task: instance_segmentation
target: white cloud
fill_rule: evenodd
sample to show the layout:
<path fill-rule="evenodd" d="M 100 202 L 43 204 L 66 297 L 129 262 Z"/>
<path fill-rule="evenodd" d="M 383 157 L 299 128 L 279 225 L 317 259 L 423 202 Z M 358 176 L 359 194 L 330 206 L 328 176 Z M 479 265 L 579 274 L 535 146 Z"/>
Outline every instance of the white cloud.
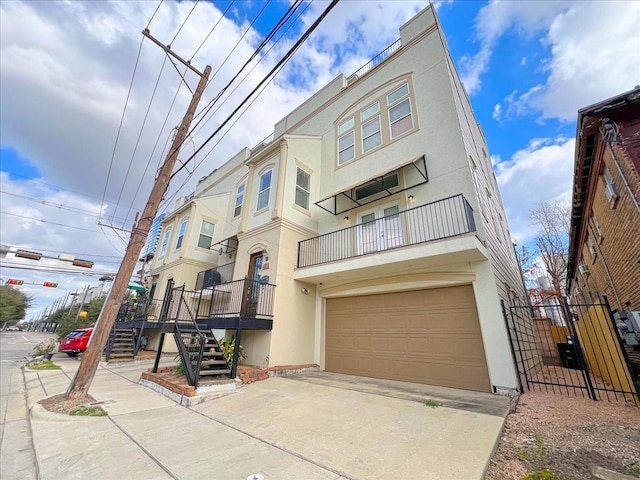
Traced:
<path fill-rule="evenodd" d="M 502 117 L 502 108 L 500 104 L 496 104 L 494 107 L 492 116 L 496 121 L 500 121 Z"/>
<path fill-rule="evenodd" d="M 520 1 L 516 2 L 493 0 L 487 5 L 481 8 L 475 21 L 475 38 L 480 44 L 480 49 L 476 54 L 463 56 L 460 60 L 460 68 L 462 80 L 469 94 L 475 93 L 481 89 L 481 76 L 487 72 L 494 49 L 499 39 L 509 31 L 514 30 L 517 34 L 528 37 L 547 27 L 556 15 L 564 10 L 570 2 L 564 1 L 545 2 L 533 1 Z"/>
<path fill-rule="evenodd" d="M 544 84 L 535 86 L 518 98 L 513 104 L 520 112 L 527 111 L 539 112 L 543 118 L 558 118 L 562 120 L 574 120 L 579 109 L 631 89 L 640 82 L 640 3 L 623 1 L 593 4 L 589 2 L 581 2 L 555 17 L 544 40 L 551 47 L 551 58 L 547 67 L 549 75 Z"/>
<path fill-rule="evenodd" d="M 511 232 L 515 241 L 520 244 L 528 242 L 536 233 L 536 228 L 529 219 L 529 213 L 540 201 L 555 200 L 566 202 L 570 201 L 573 176 L 573 164 L 575 144 L 575 139 L 560 138 L 539 138 L 531 140 L 525 149 L 517 151 L 509 160 L 497 162 L 495 168 L 496 176 L 507 215 Z"/>
<path fill-rule="evenodd" d="M 112 167 L 110 161 L 142 34 L 158 2 L 89 1 L 85 2 L 0 2 L 0 54 L 3 62 L 0 77 L 0 136 L 3 148 L 11 148 L 35 164 L 45 182 L 62 186 L 63 192 L 43 187 L 41 183 L 10 180 L 6 175 L 0 176 L 2 190 L 52 203 L 68 205 L 117 217 L 117 223 L 130 229 L 134 214 L 142 209 L 166 143 L 186 109 L 192 94 L 182 85 L 171 113 L 167 112 L 181 80 L 171 63 L 166 62 L 143 132 L 139 132 L 164 59 L 162 50 L 148 41 L 144 42 Z M 273 125 L 336 75 L 351 73 L 400 36 L 397 28 L 429 3 L 425 0 L 390 2 L 379 0 L 375 2 L 340 2 L 282 72 L 207 158 L 200 154 L 190 167 L 191 177 L 185 171 L 176 177 L 171 193 L 184 184 L 183 194 L 193 190 L 198 179 L 213 170 L 243 147 L 255 145 L 272 131 Z M 59 251 L 89 253 L 91 261 L 123 251 L 122 243 L 113 231 L 100 232 L 95 219 L 3 194 L 2 211 L 86 229 L 82 230 L 3 215 L 0 233 L 3 244 L 26 247 L 45 252 Z M 205 106 L 233 76 L 262 39 L 254 29 L 241 38 L 250 21 L 239 11 L 242 24 L 225 17 L 191 62 L 199 69 L 210 63 L 214 72 L 200 105 Z M 172 49 L 188 60 L 223 14 L 212 2 L 200 2 L 175 41 L 171 40 L 193 7 L 193 1 L 164 2 L 148 28 L 163 43 L 172 42 Z M 253 62 L 248 79 L 233 93 L 226 94 L 234 100 L 218 106 L 193 140 L 184 148 L 180 158 L 185 160 L 256 85 L 305 28 L 328 4 L 314 1 L 304 16 L 304 22 L 288 33 L 289 38 L 277 43 L 262 63 Z M 90 280 L 80 277 L 62 277 L 58 291 L 24 286 L 38 301 L 29 314 L 52 302 L 63 290 L 79 288 Z M 39 282 L 47 275 L 25 270 L 19 274 L 29 281 Z M 185 77 L 191 88 L 195 88 L 198 76 L 188 71 Z M 96 263 L 94 269 L 112 270 L 117 265 Z M 104 208 L 100 203 L 110 170 Z"/>

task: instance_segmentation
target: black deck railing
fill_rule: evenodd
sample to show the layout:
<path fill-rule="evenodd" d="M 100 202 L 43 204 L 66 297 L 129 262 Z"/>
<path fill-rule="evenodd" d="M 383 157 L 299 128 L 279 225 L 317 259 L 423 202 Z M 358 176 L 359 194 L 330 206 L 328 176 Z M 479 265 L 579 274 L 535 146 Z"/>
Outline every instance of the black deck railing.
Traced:
<path fill-rule="evenodd" d="M 123 304 L 118 317 L 118 321 L 136 321 L 145 320 L 149 322 L 190 322 L 219 317 L 233 317 L 272 318 L 275 290 L 275 285 L 247 279 L 242 279 L 192 291 L 177 286 L 164 300 L 158 299 Z"/>
<path fill-rule="evenodd" d="M 368 62 L 347 78 L 347 82 L 350 83 L 362 76 L 379 64 L 384 60 L 390 55 L 399 49 L 401 45 L 401 40 L 399 39 L 387 47 L 381 52 L 374 57 Z"/>
<path fill-rule="evenodd" d="M 463 195 L 454 196 L 377 219 L 299 242 L 298 251 L 298 268 L 327 263 L 412 245 L 448 238 L 476 231 L 473 210 Z"/>

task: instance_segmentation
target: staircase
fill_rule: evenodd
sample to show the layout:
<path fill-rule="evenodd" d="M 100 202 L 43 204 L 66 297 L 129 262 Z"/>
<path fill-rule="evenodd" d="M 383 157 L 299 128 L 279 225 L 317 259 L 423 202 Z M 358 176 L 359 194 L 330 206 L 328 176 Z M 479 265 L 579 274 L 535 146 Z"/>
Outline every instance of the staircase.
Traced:
<path fill-rule="evenodd" d="M 203 382 L 210 383 L 229 377 L 231 370 L 225 359 L 217 340 L 211 331 L 197 329 L 192 325 L 176 324 L 174 334 L 185 375 L 189 384 L 196 387 Z"/>
<path fill-rule="evenodd" d="M 134 348 L 135 344 L 133 332 L 131 328 L 118 328 L 115 325 L 111 333 L 106 354 L 107 361 L 114 359 L 134 359 Z"/>

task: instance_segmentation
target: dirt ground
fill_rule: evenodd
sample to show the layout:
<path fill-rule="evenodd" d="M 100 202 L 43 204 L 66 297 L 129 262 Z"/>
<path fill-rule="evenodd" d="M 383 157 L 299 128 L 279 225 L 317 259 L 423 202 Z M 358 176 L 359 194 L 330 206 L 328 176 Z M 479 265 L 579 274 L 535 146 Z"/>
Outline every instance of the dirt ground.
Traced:
<path fill-rule="evenodd" d="M 42 400 L 39 402 L 43 407 L 49 411 L 62 414 L 69 415 L 86 405 L 95 402 L 94 398 L 88 395 L 82 398 L 73 400 L 64 400 L 64 394 L 59 394 Z"/>
<path fill-rule="evenodd" d="M 516 410 L 507 419 L 500 444 L 492 458 L 485 479 L 490 480 L 589 480 L 597 478 L 592 475 L 593 467 L 598 466 L 640 479 L 640 409 L 631 404 L 602 401 L 593 401 L 587 398 L 574 398 L 546 393 L 526 393 L 520 397 Z"/>

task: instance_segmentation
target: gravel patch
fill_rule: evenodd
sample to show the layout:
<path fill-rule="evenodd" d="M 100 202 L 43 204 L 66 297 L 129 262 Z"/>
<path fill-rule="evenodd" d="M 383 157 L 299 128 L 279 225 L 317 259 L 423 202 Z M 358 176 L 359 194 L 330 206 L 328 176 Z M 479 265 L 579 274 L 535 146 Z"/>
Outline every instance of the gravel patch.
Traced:
<path fill-rule="evenodd" d="M 593 467 L 599 466 L 640 479 L 640 411 L 635 405 L 561 396 L 544 393 L 528 393 L 521 396 L 515 412 L 508 416 L 499 446 L 491 460 L 485 480 L 521 480 L 529 474 L 547 469 L 552 476 L 539 478 L 566 480 L 585 480 L 596 479 L 591 474 Z"/>

